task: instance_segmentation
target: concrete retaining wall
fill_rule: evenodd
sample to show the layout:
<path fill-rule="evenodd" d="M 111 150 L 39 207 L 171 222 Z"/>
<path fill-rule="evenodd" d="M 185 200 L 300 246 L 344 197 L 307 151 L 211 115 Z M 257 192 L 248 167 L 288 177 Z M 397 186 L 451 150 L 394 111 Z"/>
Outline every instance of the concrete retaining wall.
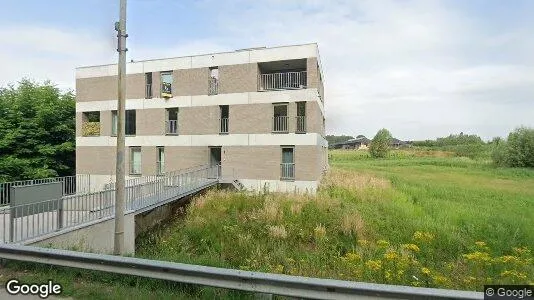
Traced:
<path fill-rule="evenodd" d="M 109 218 L 106 220 L 98 222 L 91 225 L 84 225 L 83 227 L 75 228 L 67 232 L 63 232 L 60 234 L 52 234 L 44 238 L 41 238 L 37 241 L 30 241 L 24 244 L 29 245 L 47 247 L 88 252 L 110 254 L 113 252 L 114 244 L 114 218 Z M 135 252 L 135 217 L 133 213 L 125 215 L 125 226 L 124 239 L 125 253 L 132 256 Z"/>

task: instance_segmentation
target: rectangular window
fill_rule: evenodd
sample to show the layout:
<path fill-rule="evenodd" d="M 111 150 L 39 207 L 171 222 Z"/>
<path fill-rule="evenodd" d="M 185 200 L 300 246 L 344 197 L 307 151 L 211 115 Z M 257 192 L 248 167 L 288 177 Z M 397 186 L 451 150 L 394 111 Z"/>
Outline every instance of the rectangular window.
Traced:
<path fill-rule="evenodd" d="M 166 72 L 161 72 L 161 97 L 165 98 L 169 98 L 172 97 L 172 89 L 173 75 L 172 71 L 168 71 Z"/>
<path fill-rule="evenodd" d="M 145 73 L 145 97 L 146 99 L 150 99 L 153 97 L 152 94 L 152 73 Z"/>
<path fill-rule="evenodd" d="M 165 171 L 164 166 L 165 165 L 164 148 L 163 146 L 159 146 L 156 148 L 157 152 L 157 175 L 163 175 Z"/>
<path fill-rule="evenodd" d="M 136 110 L 126 110 L 125 119 L 125 135 L 136 135 Z"/>
<path fill-rule="evenodd" d="M 225 134 L 228 133 L 229 117 L 229 106 L 227 105 L 221 105 L 220 108 L 220 132 L 221 134 Z"/>
<path fill-rule="evenodd" d="M 125 135 L 136 135 L 136 111 L 134 110 L 126 110 L 125 113 L 126 113 L 125 118 Z M 118 118 L 117 111 L 113 109 L 112 114 L 112 133 L 111 131 L 112 136 L 116 136 L 117 135 L 118 123 Z"/>
<path fill-rule="evenodd" d="M 82 135 L 85 136 L 99 136 L 100 134 L 100 111 L 94 111 L 90 112 L 84 112 L 82 115 Z"/>
<path fill-rule="evenodd" d="M 273 111 L 273 132 L 277 132 L 286 133 L 288 132 L 288 122 L 287 124 L 288 116 L 287 118 L 288 110 L 288 105 L 289 104 L 286 103 L 282 104 L 274 104 Z"/>
<path fill-rule="evenodd" d="M 178 134 L 178 119 L 179 109 L 177 108 L 169 108 L 167 109 L 166 110 L 166 134 Z"/>
<path fill-rule="evenodd" d="M 281 161 L 282 159 L 281 168 L 281 180 L 294 180 L 295 176 L 294 150 L 294 146 L 284 146 L 286 147 L 282 147 L 282 156 Z"/>
<path fill-rule="evenodd" d="M 306 102 L 296 102 L 297 106 L 296 129 L 296 133 L 305 133 L 306 131 Z"/>
<path fill-rule="evenodd" d="M 141 175 L 141 147 L 130 147 L 130 175 Z"/>

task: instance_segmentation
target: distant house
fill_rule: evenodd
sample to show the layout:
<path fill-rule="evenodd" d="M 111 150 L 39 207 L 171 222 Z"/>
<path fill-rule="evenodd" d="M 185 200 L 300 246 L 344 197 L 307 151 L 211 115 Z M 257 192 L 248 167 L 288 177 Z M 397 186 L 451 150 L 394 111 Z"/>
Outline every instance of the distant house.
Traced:
<path fill-rule="evenodd" d="M 348 140 L 344 142 L 333 144 L 332 147 L 334 149 L 351 149 L 360 150 L 367 149 L 371 141 L 369 139 L 362 135 L 358 135 L 356 138 Z"/>
<path fill-rule="evenodd" d="M 371 142 L 371 140 L 367 138 L 363 135 L 358 135 L 356 138 L 348 140 L 344 142 L 336 143 L 331 145 L 331 149 L 345 149 L 364 150 L 368 149 Z M 396 138 L 392 138 L 390 145 L 390 147 L 394 148 L 398 148 L 408 146 L 412 143 L 411 142 L 405 141 L 400 140 Z"/>

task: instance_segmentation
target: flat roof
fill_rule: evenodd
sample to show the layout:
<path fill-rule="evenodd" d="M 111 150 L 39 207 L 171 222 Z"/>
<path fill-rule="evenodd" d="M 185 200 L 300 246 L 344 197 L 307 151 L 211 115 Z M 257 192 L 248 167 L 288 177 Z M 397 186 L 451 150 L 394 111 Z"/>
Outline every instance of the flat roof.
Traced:
<path fill-rule="evenodd" d="M 141 62 L 145 62 L 165 60 L 184 58 L 189 58 L 203 56 L 221 54 L 228 54 L 237 52 L 248 51 L 267 50 L 272 49 L 292 47 L 306 46 L 311 45 L 315 45 L 318 49 L 318 45 L 315 41 L 314 43 L 310 43 L 290 45 L 285 45 L 269 47 L 264 46 L 239 49 L 231 51 L 216 52 L 191 55 L 177 56 L 174 57 L 156 58 L 140 60 L 134 60 L 133 63 Z M 80 69 L 87 68 L 107 66 L 113 65 L 117 65 L 117 63 L 112 63 L 108 64 L 103 64 L 95 65 L 81 66 L 75 68 Z M 131 63 L 130 61 L 126 64 Z"/>
<path fill-rule="evenodd" d="M 322 70 L 317 43 L 306 43 L 308 44 L 289 45 L 270 47 L 259 47 L 239 49 L 232 51 L 193 55 L 135 61 L 126 63 L 126 74 L 135 74 L 151 72 L 157 72 L 173 70 L 198 68 L 251 63 L 255 63 L 316 57 L 318 62 L 320 71 L 322 76 Z M 117 76 L 117 63 L 100 65 L 84 66 L 76 68 L 76 78 L 86 78 L 110 76 Z"/>

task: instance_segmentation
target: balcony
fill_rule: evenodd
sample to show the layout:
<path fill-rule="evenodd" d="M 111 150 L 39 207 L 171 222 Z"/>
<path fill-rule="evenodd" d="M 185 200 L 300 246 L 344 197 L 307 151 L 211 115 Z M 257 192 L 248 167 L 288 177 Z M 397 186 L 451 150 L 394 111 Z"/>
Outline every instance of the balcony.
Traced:
<path fill-rule="evenodd" d="M 295 178 L 295 164 L 293 163 L 282 163 L 280 164 L 281 170 L 281 175 L 280 179 L 283 180 L 294 180 Z"/>
<path fill-rule="evenodd" d="M 100 134 L 100 122 L 84 122 L 82 125 L 82 136 L 99 136 Z"/>
<path fill-rule="evenodd" d="M 220 121 L 220 134 L 228 134 L 228 118 L 221 118 Z"/>
<path fill-rule="evenodd" d="M 218 79 L 213 77 L 209 79 L 209 86 L 208 95 L 217 95 L 218 93 Z"/>
<path fill-rule="evenodd" d="M 178 134 L 178 120 L 167 120 L 166 123 L 166 134 Z"/>
<path fill-rule="evenodd" d="M 296 133 L 306 133 L 306 116 L 297 116 L 296 119 Z"/>
<path fill-rule="evenodd" d="M 275 90 L 296 89 L 303 89 L 307 87 L 307 71 L 299 71 L 297 72 L 284 72 L 264 74 L 260 74 L 259 83 L 259 91 Z"/>
<path fill-rule="evenodd" d="M 288 117 L 286 116 L 276 116 L 278 117 L 273 117 L 273 130 L 271 130 L 275 133 L 288 133 Z"/>

